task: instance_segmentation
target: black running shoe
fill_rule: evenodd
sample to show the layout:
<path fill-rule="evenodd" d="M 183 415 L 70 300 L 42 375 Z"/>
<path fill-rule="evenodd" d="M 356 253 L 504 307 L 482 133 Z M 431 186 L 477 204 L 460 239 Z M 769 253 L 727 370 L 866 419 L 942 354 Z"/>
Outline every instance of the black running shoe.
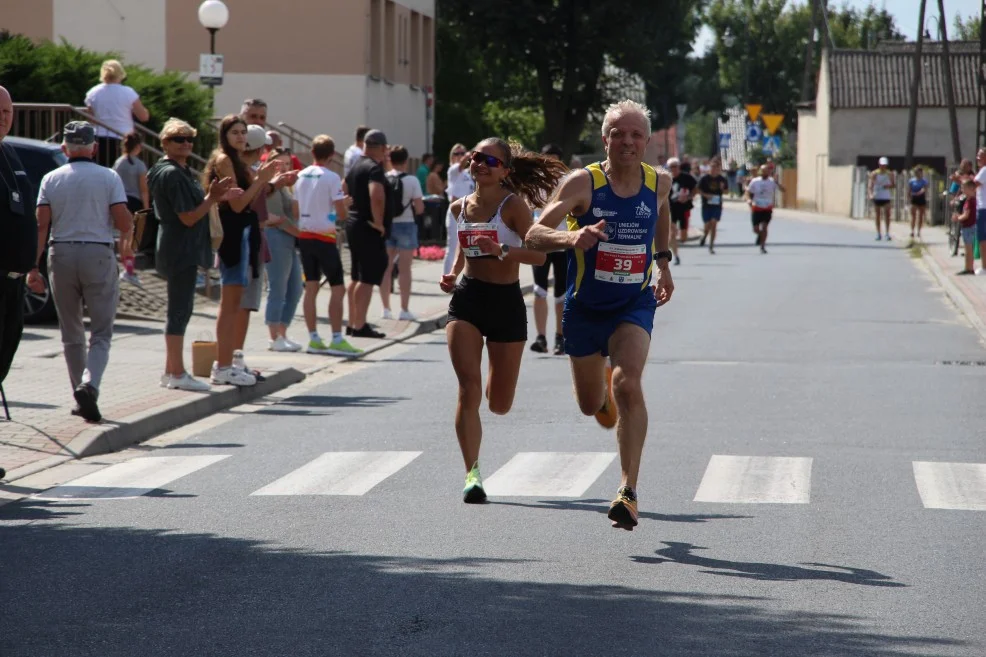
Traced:
<path fill-rule="evenodd" d="M 530 349 L 531 351 L 539 353 L 547 353 L 548 350 L 546 338 L 544 335 L 538 335 L 534 342 L 531 344 Z"/>
<path fill-rule="evenodd" d="M 556 355 L 565 355 L 565 340 L 562 334 L 556 334 L 555 339 L 553 354 Z"/>
<path fill-rule="evenodd" d="M 680 257 L 676 256 L 674 258 L 674 264 L 676 265 L 680 265 L 681 263 Z"/>
<path fill-rule="evenodd" d="M 705 246 L 706 238 L 706 236 L 703 236 L 700 240 L 699 246 Z"/>
<path fill-rule="evenodd" d="M 631 531 L 638 523 L 637 498 L 634 490 L 628 486 L 624 486 L 619 489 L 616 499 L 612 502 L 608 513 L 608 517 L 612 522 L 613 527 Z"/>
<path fill-rule="evenodd" d="M 97 423 L 101 421 L 102 417 L 97 404 L 98 393 L 94 387 L 87 383 L 82 383 L 74 390 L 74 397 L 79 407 L 79 415 L 88 422 Z"/>
<path fill-rule="evenodd" d="M 366 324 L 359 329 L 354 329 L 351 335 L 354 337 L 358 337 L 378 339 L 382 339 L 386 337 L 386 334 L 375 330 L 370 324 Z"/>

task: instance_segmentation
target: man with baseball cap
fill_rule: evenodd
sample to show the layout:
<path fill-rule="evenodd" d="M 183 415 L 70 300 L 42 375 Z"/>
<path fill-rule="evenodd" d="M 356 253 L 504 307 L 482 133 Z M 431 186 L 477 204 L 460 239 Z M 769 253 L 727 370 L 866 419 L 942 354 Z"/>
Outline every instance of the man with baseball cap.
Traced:
<path fill-rule="evenodd" d="M 882 240 L 880 219 L 882 215 L 884 220 L 886 240 L 891 241 L 890 229 L 892 192 L 895 186 L 895 177 L 893 172 L 888 169 L 889 162 L 887 157 L 880 157 L 878 162 L 879 168 L 870 173 L 868 189 L 869 196 L 874 206 L 877 236 L 876 240 Z"/>
<path fill-rule="evenodd" d="M 364 137 L 364 153 L 346 176 L 346 190 L 352 199 L 346 231 L 347 239 L 351 254 L 351 271 L 353 302 L 350 317 L 350 334 L 356 337 L 381 338 L 386 336 L 366 323 L 366 316 L 372 295 L 373 287 L 381 284 L 387 266 L 386 235 L 386 223 L 393 217 L 388 217 L 387 186 L 383 165 L 388 155 L 387 139 L 383 132 L 371 129 Z"/>
<path fill-rule="evenodd" d="M 38 261 L 41 257 L 50 224 L 48 270 L 62 338 L 64 354 L 77 407 L 72 412 L 90 422 L 100 422 L 101 416 L 97 403 L 101 379 L 107 365 L 118 298 L 118 268 L 114 245 L 114 227 L 120 232 L 120 255 L 129 256 L 133 223 L 122 181 L 116 172 L 95 163 L 96 137 L 93 125 L 83 121 L 73 121 L 64 126 L 62 148 L 70 162 L 46 174 L 41 182 L 37 203 L 38 235 Z M 91 334 L 87 351 L 85 342 L 84 305 L 88 310 Z M 35 280 L 41 276 L 36 268 L 29 275 L 29 280 Z"/>

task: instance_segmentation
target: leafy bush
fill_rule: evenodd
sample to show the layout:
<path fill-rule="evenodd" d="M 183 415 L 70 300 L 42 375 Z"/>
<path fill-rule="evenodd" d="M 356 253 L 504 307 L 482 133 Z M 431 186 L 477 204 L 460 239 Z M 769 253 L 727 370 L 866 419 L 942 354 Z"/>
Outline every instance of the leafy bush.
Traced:
<path fill-rule="evenodd" d="M 145 125 L 156 133 L 170 116 L 181 118 L 201 130 L 204 137 L 212 133 L 206 128 L 210 110 L 210 94 L 206 88 L 193 81 L 189 81 L 186 74 L 174 71 L 157 72 L 144 66 L 126 63 L 116 52 L 96 52 L 69 44 L 64 39 L 61 43 L 43 42 L 37 44 L 23 36 L 0 32 L 0 79 L 16 102 L 33 103 L 67 103 L 77 107 L 82 105 L 87 91 L 99 82 L 99 73 L 102 62 L 108 59 L 120 59 L 127 71 L 126 84 L 132 87 L 140 94 L 142 102 L 150 113 L 150 119 Z"/>

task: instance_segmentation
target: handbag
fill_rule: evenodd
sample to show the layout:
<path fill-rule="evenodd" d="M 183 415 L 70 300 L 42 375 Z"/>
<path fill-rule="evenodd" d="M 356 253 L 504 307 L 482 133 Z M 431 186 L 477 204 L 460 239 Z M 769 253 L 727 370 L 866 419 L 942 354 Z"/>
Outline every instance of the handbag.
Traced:
<path fill-rule="evenodd" d="M 218 204 L 213 204 L 209 210 L 209 230 L 211 241 L 212 250 L 218 250 L 223 240 L 224 233 L 219 213 Z"/>

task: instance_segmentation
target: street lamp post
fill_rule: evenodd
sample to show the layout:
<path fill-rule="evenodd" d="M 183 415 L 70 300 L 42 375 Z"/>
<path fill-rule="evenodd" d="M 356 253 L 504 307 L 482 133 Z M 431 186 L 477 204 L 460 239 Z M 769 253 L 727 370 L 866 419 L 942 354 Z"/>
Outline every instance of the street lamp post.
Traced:
<path fill-rule="evenodd" d="M 223 0 L 206 0 L 198 7 L 198 16 L 200 24 L 210 33 L 210 55 L 216 55 L 215 49 L 216 33 L 225 26 L 229 19 L 229 11 Z M 215 94 L 215 85 L 210 83 L 210 117 L 214 114 Z"/>

